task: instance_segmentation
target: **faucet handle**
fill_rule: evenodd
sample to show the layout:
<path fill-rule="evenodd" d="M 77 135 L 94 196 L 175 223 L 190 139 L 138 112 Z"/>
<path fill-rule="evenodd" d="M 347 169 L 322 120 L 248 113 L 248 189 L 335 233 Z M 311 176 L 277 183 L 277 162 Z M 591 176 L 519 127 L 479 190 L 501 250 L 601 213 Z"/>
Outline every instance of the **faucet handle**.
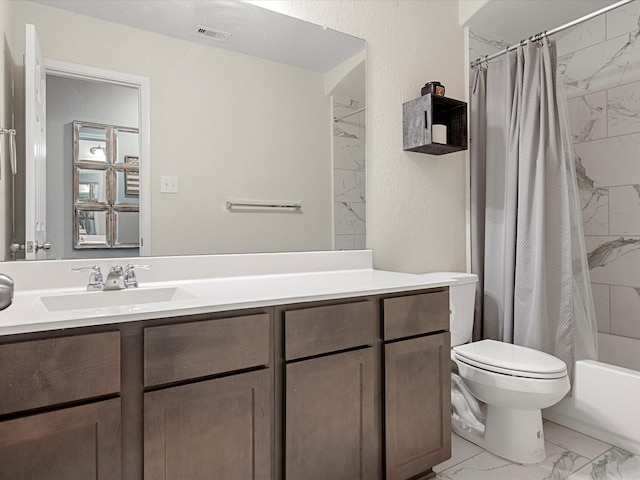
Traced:
<path fill-rule="evenodd" d="M 145 264 L 127 264 L 125 270 L 124 278 L 125 288 L 138 287 L 138 282 L 135 273 L 134 269 L 143 269 L 147 270 L 151 268 L 151 265 Z"/>
<path fill-rule="evenodd" d="M 87 290 L 92 291 L 99 290 L 103 290 L 104 286 L 103 277 L 99 266 L 95 265 L 91 267 L 83 267 L 73 268 L 71 272 L 78 273 L 88 271 L 92 273 L 89 278 L 89 282 L 87 286 Z"/>
<path fill-rule="evenodd" d="M 130 271 L 136 269 L 144 269 L 146 270 L 151 269 L 151 265 L 147 264 L 127 264 L 126 266 L 126 270 Z"/>

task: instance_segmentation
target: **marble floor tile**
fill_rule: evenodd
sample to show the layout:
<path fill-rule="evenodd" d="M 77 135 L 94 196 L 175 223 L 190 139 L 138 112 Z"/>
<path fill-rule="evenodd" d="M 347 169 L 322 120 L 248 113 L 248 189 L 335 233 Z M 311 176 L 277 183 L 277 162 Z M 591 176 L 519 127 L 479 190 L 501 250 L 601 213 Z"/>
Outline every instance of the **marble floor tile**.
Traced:
<path fill-rule="evenodd" d="M 636 480 L 640 479 L 640 456 L 634 455 L 620 448 L 614 447 L 569 477 L 568 480 Z"/>
<path fill-rule="evenodd" d="M 550 443 L 546 441 L 547 458 L 543 463 L 533 466 L 526 466 L 515 464 L 487 452 L 479 454 L 442 472 L 446 480 L 562 480 L 567 479 L 569 475 L 588 464 L 589 460 L 577 454 Z"/>
<path fill-rule="evenodd" d="M 433 470 L 437 472 L 441 472 L 470 458 L 483 452 L 484 450 L 476 445 L 462 438 L 454 433 L 452 433 L 452 455 L 450 459 L 434 467 Z"/>
<path fill-rule="evenodd" d="M 544 423 L 544 436 L 546 441 L 564 449 L 570 450 L 588 459 L 594 459 L 610 449 L 612 445 L 606 443 L 549 421 Z"/>
<path fill-rule="evenodd" d="M 441 472 L 436 474 L 435 480 L 450 480 L 450 478 L 445 475 Z"/>

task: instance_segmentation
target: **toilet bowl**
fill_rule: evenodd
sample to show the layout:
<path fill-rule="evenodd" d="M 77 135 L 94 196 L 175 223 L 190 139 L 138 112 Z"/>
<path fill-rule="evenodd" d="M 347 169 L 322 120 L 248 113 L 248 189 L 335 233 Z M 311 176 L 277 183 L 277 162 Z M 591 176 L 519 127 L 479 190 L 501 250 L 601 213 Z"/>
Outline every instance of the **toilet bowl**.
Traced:
<path fill-rule="evenodd" d="M 458 372 L 452 374 L 452 428 L 457 434 L 495 454 L 513 462 L 524 464 L 535 464 L 544 461 L 546 457 L 541 409 L 554 405 L 564 397 L 570 388 L 566 366 L 563 361 L 549 354 L 525 347 L 492 340 L 484 340 L 470 343 L 473 324 L 476 276 L 472 274 L 449 274 L 459 282 L 450 287 L 452 358 Z"/>
<path fill-rule="evenodd" d="M 452 417 L 452 428 L 461 436 L 510 461 L 525 464 L 534 464 L 544 461 L 546 457 L 541 411 L 561 400 L 569 390 L 569 382 L 564 362 L 548 354 L 524 347 L 491 340 L 484 340 L 452 348 L 452 357 L 457 366 L 462 382 L 475 398 L 484 404 L 484 421 L 476 416 L 471 417 L 464 409 L 459 413 L 459 401 L 454 403 L 454 412 L 458 417 Z M 475 422 L 484 423 L 484 428 L 469 429 L 465 426 Z M 452 391 L 461 388 L 459 384 L 452 387 Z"/>

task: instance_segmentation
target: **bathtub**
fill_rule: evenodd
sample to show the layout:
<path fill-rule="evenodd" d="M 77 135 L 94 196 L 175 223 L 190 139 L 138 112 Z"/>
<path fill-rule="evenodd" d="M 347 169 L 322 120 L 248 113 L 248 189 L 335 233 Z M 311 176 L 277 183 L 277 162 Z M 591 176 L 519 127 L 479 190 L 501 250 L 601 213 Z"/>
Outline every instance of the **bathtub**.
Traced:
<path fill-rule="evenodd" d="M 576 362 L 573 396 L 567 397 L 557 404 L 543 411 L 544 418 L 569 428 L 622 448 L 640 456 L 640 372 L 596 361 L 584 360 Z"/>

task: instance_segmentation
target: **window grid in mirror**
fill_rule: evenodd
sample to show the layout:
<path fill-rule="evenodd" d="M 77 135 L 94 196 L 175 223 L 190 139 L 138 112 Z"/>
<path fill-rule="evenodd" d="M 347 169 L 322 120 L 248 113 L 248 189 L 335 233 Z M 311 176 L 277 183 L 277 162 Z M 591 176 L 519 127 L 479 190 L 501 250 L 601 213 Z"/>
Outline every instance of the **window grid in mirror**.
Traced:
<path fill-rule="evenodd" d="M 134 248 L 139 246 L 139 162 L 138 129 L 84 122 L 73 121 L 74 145 L 74 249 L 101 248 Z M 118 231 L 126 227 L 126 231 Z"/>

